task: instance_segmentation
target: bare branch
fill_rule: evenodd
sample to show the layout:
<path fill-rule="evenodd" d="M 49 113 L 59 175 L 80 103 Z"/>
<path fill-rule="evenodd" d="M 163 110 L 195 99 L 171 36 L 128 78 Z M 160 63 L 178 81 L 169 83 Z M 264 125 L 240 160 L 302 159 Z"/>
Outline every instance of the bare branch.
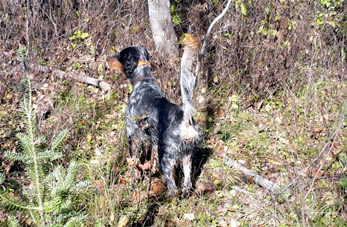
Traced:
<path fill-rule="evenodd" d="M 231 0 L 228 0 L 226 7 L 224 9 L 221 14 L 216 17 L 212 22 L 209 27 L 204 39 L 200 54 L 199 59 L 200 60 L 204 57 L 203 56 L 207 43 L 207 41 L 209 37 L 209 35 L 214 25 L 222 18 L 229 8 L 230 4 L 231 4 Z M 200 62 L 199 60 L 198 62 L 195 71 L 195 75 L 198 75 L 198 73 L 200 66 Z"/>

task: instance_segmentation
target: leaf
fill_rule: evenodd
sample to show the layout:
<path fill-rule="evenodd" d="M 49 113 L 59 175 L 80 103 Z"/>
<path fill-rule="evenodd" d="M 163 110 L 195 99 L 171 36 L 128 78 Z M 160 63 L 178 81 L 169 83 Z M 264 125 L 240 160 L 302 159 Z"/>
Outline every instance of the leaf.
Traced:
<path fill-rule="evenodd" d="M 217 75 L 216 74 L 213 78 L 213 82 L 216 83 L 220 82 L 219 81 L 219 79 Z"/>
<path fill-rule="evenodd" d="M 151 162 L 149 161 L 147 161 L 143 164 L 139 164 L 138 167 L 143 171 L 149 170 L 151 167 Z"/>
<path fill-rule="evenodd" d="M 89 37 L 89 34 L 86 32 L 84 32 L 83 34 L 82 32 L 81 39 L 85 39 L 85 38 Z"/>
<path fill-rule="evenodd" d="M 344 177 L 340 179 L 338 183 L 342 189 L 346 189 L 347 187 L 347 178 L 345 177 Z"/>
<path fill-rule="evenodd" d="M 327 21 L 326 23 L 330 24 L 334 29 L 336 26 L 336 22 L 334 21 Z"/>
<path fill-rule="evenodd" d="M 90 36 L 89 35 L 88 33 L 82 33 L 80 37 L 80 38 L 84 39 Z"/>
<path fill-rule="evenodd" d="M 247 11 L 245 6 L 244 3 L 241 2 L 241 12 L 243 16 L 246 16 L 247 15 Z"/>
<path fill-rule="evenodd" d="M 127 216 L 122 216 L 118 222 L 117 227 L 123 227 L 128 226 L 128 225 L 130 221 L 129 217 Z"/>
<path fill-rule="evenodd" d="M 156 197 L 160 196 L 165 189 L 165 186 L 159 181 L 157 181 L 151 184 L 150 192 L 150 196 L 152 197 Z"/>

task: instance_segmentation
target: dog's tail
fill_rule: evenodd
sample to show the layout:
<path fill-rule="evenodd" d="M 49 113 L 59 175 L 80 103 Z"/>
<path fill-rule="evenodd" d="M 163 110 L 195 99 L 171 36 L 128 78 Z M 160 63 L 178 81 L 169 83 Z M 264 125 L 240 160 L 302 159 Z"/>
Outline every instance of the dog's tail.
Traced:
<path fill-rule="evenodd" d="M 183 105 L 182 105 L 184 112 L 184 122 L 191 124 L 191 123 L 195 110 L 193 106 L 193 94 L 197 78 L 193 73 L 193 63 L 197 56 L 199 46 L 199 42 L 190 34 L 184 34 L 179 42 L 184 46 L 184 50 L 181 61 L 181 67 L 180 84 L 182 97 L 182 101 Z"/>

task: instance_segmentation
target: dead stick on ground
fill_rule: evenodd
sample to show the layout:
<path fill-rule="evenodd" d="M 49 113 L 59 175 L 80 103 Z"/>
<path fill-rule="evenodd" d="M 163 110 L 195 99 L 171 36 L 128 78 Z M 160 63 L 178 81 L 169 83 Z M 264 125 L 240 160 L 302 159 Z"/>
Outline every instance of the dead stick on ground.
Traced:
<path fill-rule="evenodd" d="M 235 169 L 239 170 L 246 175 L 249 179 L 252 178 L 255 183 L 265 188 L 273 193 L 275 193 L 279 192 L 280 188 L 278 185 L 266 179 L 252 171 L 244 167 L 236 161 L 230 158 L 228 158 L 225 162 L 225 164 L 229 167 L 235 168 Z"/>
<path fill-rule="evenodd" d="M 95 87 L 99 87 L 103 90 L 105 90 L 107 91 L 111 89 L 111 87 L 108 83 L 98 79 L 81 74 L 70 74 L 60 70 L 53 70 L 49 67 L 31 63 L 29 63 L 28 66 L 31 69 L 36 71 L 48 73 L 46 72 L 52 72 L 53 74 L 63 78 L 70 78 L 78 81 L 84 83 L 95 86 Z"/>

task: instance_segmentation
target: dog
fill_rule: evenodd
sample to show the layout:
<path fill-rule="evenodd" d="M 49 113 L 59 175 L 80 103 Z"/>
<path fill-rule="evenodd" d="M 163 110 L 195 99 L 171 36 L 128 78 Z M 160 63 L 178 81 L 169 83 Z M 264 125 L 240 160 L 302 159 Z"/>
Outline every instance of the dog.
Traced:
<path fill-rule="evenodd" d="M 181 106 L 172 103 L 165 97 L 152 74 L 151 67 L 149 61 L 149 53 L 145 48 L 138 46 L 131 46 L 122 50 L 118 56 L 112 56 L 107 58 L 107 64 L 111 70 L 115 70 L 123 72 L 131 82 L 133 89 L 130 95 L 125 113 L 126 129 L 130 150 L 136 149 L 132 144 L 137 137 L 150 140 L 154 147 L 157 147 L 159 162 L 159 166 L 162 173 L 168 189 L 169 196 L 175 196 L 179 193 L 175 178 L 176 167 L 180 164 L 183 166 L 184 180 L 182 192 L 186 196 L 192 191 L 192 182 L 191 178 L 192 172 L 192 162 L 194 150 L 200 144 L 200 130 L 191 113 L 192 103 L 192 95 L 195 82 L 193 86 L 187 86 L 181 82 L 182 97 L 183 105 Z"/>

